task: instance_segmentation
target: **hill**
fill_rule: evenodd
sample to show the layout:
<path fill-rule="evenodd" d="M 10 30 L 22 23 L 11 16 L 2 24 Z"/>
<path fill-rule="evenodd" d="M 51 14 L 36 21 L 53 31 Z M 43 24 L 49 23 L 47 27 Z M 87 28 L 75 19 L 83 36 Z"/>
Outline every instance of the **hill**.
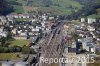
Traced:
<path fill-rule="evenodd" d="M 72 14 L 71 14 L 70 18 L 75 18 L 76 19 L 82 17 L 87 17 L 96 18 L 100 18 L 100 0 L 75 0 L 77 1 L 81 4 L 85 6 L 83 7 L 82 8 L 82 9 L 75 13 L 75 12 Z"/>
<path fill-rule="evenodd" d="M 90 18 L 100 18 L 100 8 L 98 8 L 97 10 L 96 8 L 96 13 L 93 14 L 88 16 Z"/>
<path fill-rule="evenodd" d="M 28 12 L 40 11 L 43 12 L 50 12 L 57 15 L 71 14 L 73 10 L 74 11 L 77 12 L 78 10 L 82 8 L 83 5 L 82 5 L 78 2 L 74 0 L 9 0 L 9 1 L 14 7 L 15 12 L 19 13 Z M 27 9 L 28 6 L 29 9 Z"/>
<path fill-rule="evenodd" d="M 95 0 L 96 11 L 97 12 L 93 14 L 88 16 L 88 17 L 95 18 L 100 18 L 100 0 Z"/>
<path fill-rule="evenodd" d="M 0 0 L 0 15 L 5 15 L 13 11 L 13 9 L 11 5 L 5 0 Z"/>

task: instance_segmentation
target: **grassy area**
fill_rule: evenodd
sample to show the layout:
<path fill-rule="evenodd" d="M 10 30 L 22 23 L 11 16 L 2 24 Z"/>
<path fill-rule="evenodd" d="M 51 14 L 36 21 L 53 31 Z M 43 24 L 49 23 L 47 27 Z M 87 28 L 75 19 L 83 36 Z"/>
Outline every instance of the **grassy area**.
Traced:
<path fill-rule="evenodd" d="M 31 19 L 29 18 L 16 18 L 15 20 L 19 22 L 20 21 L 29 21 Z"/>
<path fill-rule="evenodd" d="M 69 9 L 67 9 L 59 7 L 40 7 L 39 6 L 38 11 L 45 12 L 51 12 L 52 14 L 59 15 L 71 14 L 71 10 Z"/>
<path fill-rule="evenodd" d="M 50 12 L 56 15 L 66 15 L 67 14 L 68 15 L 72 13 L 71 11 L 74 10 L 75 11 L 79 11 L 77 10 L 81 9 L 82 5 L 80 5 L 77 1 L 71 0 L 53 0 L 53 5 L 50 5 L 50 7 L 40 7 L 39 6 L 38 11 L 46 12 Z M 58 5 L 59 3 L 59 7 Z"/>
<path fill-rule="evenodd" d="M 84 5 L 82 5 L 78 2 L 74 0 L 51 0 L 52 2 L 52 3 L 49 7 L 45 7 L 44 2 L 43 4 L 43 0 L 31 0 L 33 1 L 29 3 L 33 6 L 27 6 L 27 1 L 23 0 L 17 0 L 16 2 L 20 3 L 23 5 L 21 6 L 17 5 L 13 5 L 15 9 L 15 12 L 18 13 L 22 13 L 26 12 L 24 13 L 31 11 L 29 12 L 33 11 L 37 11 L 38 9 L 38 11 L 47 12 L 51 12 L 56 15 L 67 15 L 71 14 L 71 12 L 72 10 L 77 11 L 80 9 L 82 9 L 80 8 Z M 50 3 L 48 2 L 47 2 L 48 4 Z"/>
<path fill-rule="evenodd" d="M 17 5 L 13 5 L 14 7 L 15 12 L 18 13 L 24 13 L 24 10 L 22 6 Z"/>
<path fill-rule="evenodd" d="M 51 0 L 52 4 L 49 6 L 58 6 L 56 7 L 66 8 L 72 6 L 74 9 L 74 7 L 79 9 L 83 6 L 81 5 L 80 4 L 80 3 L 74 0 Z M 44 4 L 42 0 L 33 0 L 32 4 L 33 2 L 33 6 L 39 6 L 40 8 L 40 6 L 44 7 Z M 49 2 L 48 3 L 49 5 Z M 59 6 L 58 5 L 59 3 Z"/>
<path fill-rule="evenodd" d="M 25 44 L 27 46 L 30 42 L 30 40 L 26 40 L 22 39 L 18 40 L 19 39 L 12 41 L 11 42 L 11 46 L 19 46 L 23 47 Z"/>
<path fill-rule="evenodd" d="M 0 60 L 19 60 L 21 58 L 17 57 L 18 53 L 17 53 L 0 53 Z"/>
<path fill-rule="evenodd" d="M 76 1 L 72 0 L 53 0 L 53 4 L 59 4 L 60 7 L 62 7 L 66 8 L 72 6 L 74 9 L 74 7 L 79 9 L 83 6 L 81 5 Z"/>
<path fill-rule="evenodd" d="M 77 20 L 73 21 L 69 23 L 76 25 L 81 25 L 81 22 Z"/>
<path fill-rule="evenodd" d="M 90 18 L 100 18 L 100 14 L 95 15 L 97 14 L 93 14 L 88 16 Z"/>

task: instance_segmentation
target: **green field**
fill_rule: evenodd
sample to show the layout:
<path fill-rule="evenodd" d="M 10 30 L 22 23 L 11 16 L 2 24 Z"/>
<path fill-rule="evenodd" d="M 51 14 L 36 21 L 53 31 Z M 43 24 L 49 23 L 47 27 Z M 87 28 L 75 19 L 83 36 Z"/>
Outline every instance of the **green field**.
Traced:
<path fill-rule="evenodd" d="M 20 53 L 0 53 L 0 60 L 19 60 L 20 58 L 16 56 Z"/>
<path fill-rule="evenodd" d="M 12 41 L 11 40 L 11 45 L 9 46 L 19 46 L 23 47 L 25 44 L 27 46 L 30 42 L 30 40 L 26 40 L 22 39 L 18 40 L 19 39 Z"/>
<path fill-rule="evenodd" d="M 57 15 L 67 15 L 71 14 L 73 10 L 76 11 L 77 11 L 82 8 L 82 5 L 81 5 L 77 2 L 73 0 L 53 0 L 53 5 L 52 5 L 49 7 L 39 7 L 38 11 L 46 12 L 50 12 Z M 59 3 L 59 7 L 58 5 Z"/>
<path fill-rule="evenodd" d="M 13 5 L 14 7 L 14 11 L 17 13 L 24 13 L 24 10 L 22 6 L 17 5 Z"/>
<path fill-rule="evenodd" d="M 80 3 L 74 0 L 49 0 L 51 1 L 51 5 L 49 6 L 55 6 L 59 7 L 64 8 L 69 8 L 71 6 L 74 8 L 80 9 L 82 6 L 81 4 L 80 6 Z M 42 1 L 44 0 L 33 0 L 32 4 L 33 3 L 32 5 L 35 6 L 39 6 L 40 8 L 40 6 L 44 7 L 44 3 Z M 50 2 L 46 3 L 49 4 L 49 3 Z M 59 6 L 58 5 L 59 3 Z"/>
<path fill-rule="evenodd" d="M 82 6 L 83 5 L 79 5 L 81 4 L 74 0 L 53 0 L 53 4 L 59 4 L 60 8 L 61 7 L 67 8 L 71 6 L 74 8 L 80 9 Z"/>
<path fill-rule="evenodd" d="M 26 21 L 30 21 L 32 19 L 28 18 L 16 18 L 15 20 L 19 22 Z"/>
<path fill-rule="evenodd" d="M 39 6 L 38 11 L 47 12 L 51 12 L 53 14 L 58 15 L 62 15 L 69 14 L 67 15 L 71 14 L 71 10 L 69 9 L 62 8 L 56 7 L 40 7 Z"/>

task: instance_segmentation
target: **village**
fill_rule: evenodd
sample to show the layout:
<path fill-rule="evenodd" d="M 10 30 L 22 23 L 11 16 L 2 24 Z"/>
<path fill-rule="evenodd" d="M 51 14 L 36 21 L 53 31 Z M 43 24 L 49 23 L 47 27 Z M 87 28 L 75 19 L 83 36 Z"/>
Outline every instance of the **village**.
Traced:
<path fill-rule="evenodd" d="M 47 42 L 48 45 L 51 43 L 48 43 L 50 41 L 49 38 L 48 36 L 53 33 L 54 34 L 52 38 L 56 36 L 54 28 L 57 27 L 59 23 L 63 23 L 65 24 L 61 26 L 62 30 L 61 29 L 58 31 L 63 32 L 62 33 L 64 41 L 63 39 L 62 41 L 63 43 L 59 49 L 61 49 L 60 54 L 62 57 L 66 57 L 72 55 L 76 56 L 77 54 L 81 55 L 80 54 L 90 55 L 94 57 L 100 57 L 100 21 L 99 19 L 89 18 L 83 18 L 83 17 L 79 19 L 75 20 L 71 20 L 69 21 L 65 20 L 65 22 L 60 20 L 59 17 L 60 16 L 54 16 L 49 13 L 45 13 L 47 14 L 38 15 L 22 14 L 9 14 L 6 16 L 0 16 L 0 39 L 1 37 L 0 43 L 1 41 L 0 47 L 10 47 L 4 52 L 1 50 L 3 49 L 0 49 L 0 53 L 18 53 L 19 54 L 15 55 L 21 59 L 15 60 L 17 59 L 11 59 L 5 58 L 7 59 L 1 59 L 0 57 L 0 62 L 3 62 L 2 64 L 2 66 L 14 66 L 15 63 L 15 66 L 23 65 L 24 66 L 28 66 L 28 63 L 31 66 L 43 66 L 39 63 L 39 59 L 41 55 L 42 57 L 43 51 L 40 49 L 45 46 L 47 46 L 42 44 L 46 44 L 42 42 Z M 17 46 L 16 50 L 12 49 L 8 49 L 14 47 Z M 51 48 L 51 44 L 48 48 L 54 49 L 56 48 Z M 87 66 L 87 64 L 83 64 L 85 65 L 80 65 L 83 66 Z M 70 64 L 64 64 L 64 65 L 68 66 Z M 12 41 L 16 41 L 17 39 L 17 42 L 16 43 Z M 72 65 L 69 66 L 73 66 L 74 62 Z M 11 40 L 8 38 L 12 38 Z M 61 66 L 63 66 L 63 64 L 61 64 Z M 4 40 L 1 39 L 5 38 L 4 39 Z M 58 48 L 57 46 L 56 50 Z M 30 51 L 27 50 L 30 49 Z M 58 32 L 57 34 L 59 34 Z M 47 36 L 48 38 L 46 38 Z M 2 61 L 6 61 L 4 62 Z M 47 39 L 49 40 L 46 40 Z"/>

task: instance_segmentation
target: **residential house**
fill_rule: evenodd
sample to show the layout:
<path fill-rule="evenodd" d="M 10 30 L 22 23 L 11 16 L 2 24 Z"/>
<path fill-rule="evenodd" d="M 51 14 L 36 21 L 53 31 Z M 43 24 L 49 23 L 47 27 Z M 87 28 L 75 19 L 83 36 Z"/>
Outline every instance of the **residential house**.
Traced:
<path fill-rule="evenodd" d="M 11 31 L 14 35 L 16 35 L 17 29 L 16 28 Z"/>
<path fill-rule="evenodd" d="M 91 23 L 96 22 L 96 19 L 90 18 L 88 18 L 88 24 L 93 24 Z"/>
<path fill-rule="evenodd" d="M 93 38 L 91 37 L 87 37 L 83 39 L 82 42 L 83 49 L 85 49 L 87 51 L 95 53 L 95 45 L 93 41 Z"/>
<path fill-rule="evenodd" d="M 95 31 L 95 28 L 91 26 L 87 26 L 88 31 Z"/>
<path fill-rule="evenodd" d="M 0 16 L 0 25 L 3 25 L 7 22 L 6 17 L 2 16 Z"/>
<path fill-rule="evenodd" d="M 0 32 L 0 37 L 7 37 L 7 32 Z"/>
<path fill-rule="evenodd" d="M 86 22 L 85 18 L 81 18 L 81 22 L 84 23 L 82 22 Z"/>

